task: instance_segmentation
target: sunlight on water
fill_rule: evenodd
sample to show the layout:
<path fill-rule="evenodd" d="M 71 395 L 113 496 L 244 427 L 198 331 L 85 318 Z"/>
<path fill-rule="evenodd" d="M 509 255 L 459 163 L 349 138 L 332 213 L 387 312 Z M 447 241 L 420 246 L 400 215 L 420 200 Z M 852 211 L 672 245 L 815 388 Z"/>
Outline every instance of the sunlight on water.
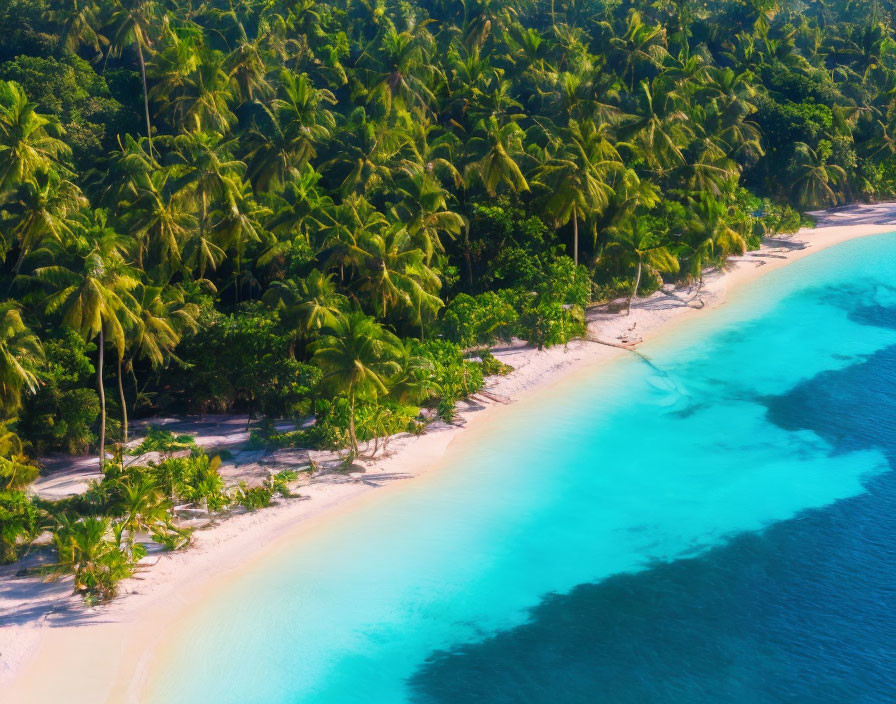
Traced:
<path fill-rule="evenodd" d="M 485 640 L 526 623 L 545 598 L 626 573 L 635 574 L 697 555 L 806 511 L 863 493 L 867 481 L 890 468 L 880 447 L 860 446 L 845 451 L 799 420 L 800 407 L 786 411 L 793 423 L 772 422 L 768 401 L 822 374 L 847 369 L 896 344 L 896 328 L 864 318 L 862 311 L 894 308 L 896 300 L 896 240 L 883 236 L 853 242 L 804 259 L 743 289 L 729 305 L 688 322 L 666 338 L 642 347 L 655 367 L 630 357 L 513 405 L 495 422 L 487 439 L 452 456 L 455 467 L 402 486 L 335 519 L 311 539 L 298 541 L 220 590 L 185 622 L 154 672 L 151 689 L 155 702 L 268 702 L 359 702 L 464 701 L 459 692 L 489 670 L 488 658 L 462 670 L 464 679 L 434 695 L 420 677 L 433 653 Z M 548 630 L 560 640 L 575 616 L 569 624 L 557 619 Z M 572 701 L 554 690 L 543 701 Z M 536 666 L 528 674 L 538 684 Z"/>

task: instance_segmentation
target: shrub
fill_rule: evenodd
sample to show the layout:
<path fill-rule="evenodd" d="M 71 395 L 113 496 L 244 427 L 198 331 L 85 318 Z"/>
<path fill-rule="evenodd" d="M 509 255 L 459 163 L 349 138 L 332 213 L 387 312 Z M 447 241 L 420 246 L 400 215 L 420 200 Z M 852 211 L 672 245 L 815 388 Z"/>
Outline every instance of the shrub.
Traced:
<path fill-rule="evenodd" d="M 518 314 L 514 305 L 515 293 L 505 290 L 496 292 L 492 291 L 480 294 L 474 297 L 466 294 L 458 294 L 445 309 L 442 325 L 442 331 L 446 339 L 465 347 L 481 344 L 491 344 L 498 340 L 509 340 L 513 333 L 518 319 Z"/>
<path fill-rule="evenodd" d="M 73 454 L 85 453 L 96 439 L 95 428 L 99 413 L 99 399 L 95 388 L 94 368 L 90 359 L 97 349 L 93 343 L 86 343 L 71 330 L 62 331 L 60 338 L 44 341 L 46 363 L 39 373 L 41 385 L 37 393 L 25 399 L 17 431 L 27 439 L 34 453 L 41 454 L 49 450 L 63 450 Z"/>
<path fill-rule="evenodd" d="M 136 569 L 136 564 L 147 553 L 141 544 L 121 542 L 121 524 L 113 531 L 108 518 L 89 518 L 71 521 L 64 518 L 54 535 L 54 542 L 57 552 L 57 562 L 44 570 L 51 580 L 70 573 L 74 578 L 74 592 L 82 594 L 86 601 L 107 600 L 116 595 L 118 583 L 123 579 L 132 576 Z M 110 539 L 110 530 L 115 539 Z"/>
<path fill-rule="evenodd" d="M 20 489 L 0 489 L 0 564 L 16 561 L 20 544 L 33 540 L 40 531 L 39 512 L 31 498 L 26 492 Z"/>

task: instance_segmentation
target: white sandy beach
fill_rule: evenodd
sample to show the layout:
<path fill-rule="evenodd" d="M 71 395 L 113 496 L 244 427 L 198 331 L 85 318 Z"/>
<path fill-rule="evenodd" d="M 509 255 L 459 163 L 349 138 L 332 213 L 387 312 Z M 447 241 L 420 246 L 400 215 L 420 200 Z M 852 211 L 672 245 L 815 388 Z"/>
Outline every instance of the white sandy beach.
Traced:
<path fill-rule="evenodd" d="M 90 609 L 70 594 L 69 581 L 43 585 L 37 577 L 16 577 L 14 568 L 0 573 L 0 702 L 137 702 L 154 652 L 163 645 L 169 629 L 177 629 L 179 616 L 238 571 L 249 569 L 276 543 L 300 538 L 339 512 L 350 510 L 360 501 L 374 501 L 396 483 L 414 479 L 439 466 L 448 465 L 458 445 L 475 441 L 477 434 L 488 432 L 490 417 L 506 411 L 507 405 L 479 396 L 461 408 L 457 425 L 434 424 L 423 437 L 401 437 L 389 443 L 389 456 L 367 464 L 363 473 L 323 475 L 299 491 L 306 498 L 284 501 L 270 509 L 235 516 L 210 529 L 195 532 L 194 546 L 183 552 L 165 554 L 153 565 L 122 585 L 122 596 L 108 605 Z M 758 251 L 733 259 L 726 271 L 709 274 L 700 295 L 705 307 L 689 306 L 661 292 L 636 302 L 630 317 L 595 308 L 589 314 L 590 336 L 612 343 L 628 337 L 652 339 L 682 321 L 725 303 L 731 289 L 820 250 L 855 238 L 896 231 L 896 203 L 839 208 L 818 215 L 818 228 L 768 242 Z M 599 364 L 630 352 L 614 347 L 583 341 L 542 351 L 521 344 L 495 348 L 495 356 L 514 367 L 511 375 L 489 379 L 488 390 L 493 397 L 512 401 L 549 387 L 573 373 L 586 373 Z"/>

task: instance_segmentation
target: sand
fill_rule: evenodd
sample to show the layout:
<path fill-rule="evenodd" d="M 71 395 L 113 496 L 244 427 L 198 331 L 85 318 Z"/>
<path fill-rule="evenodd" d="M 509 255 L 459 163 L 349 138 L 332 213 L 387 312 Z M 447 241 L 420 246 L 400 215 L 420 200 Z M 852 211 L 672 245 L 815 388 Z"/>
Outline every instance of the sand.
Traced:
<path fill-rule="evenodd" d="M 34 577 L 18 578 L 10 567 L 0 571 L 0 691 L 8 702 L 138 702 L 152 658 L 185 611 L 238 572 L 250 569 L 275 544 L 298 539 L 321 527 L 333 516 L 356 507 L 359 501 L 374 501 L 396 483 L 415 479 L 439 467 L 450 466 L 453 452 L 489 429 L 489 418 L 508 409 L 507 403 L 544 390 L 576 373 L 590 373 L 597 366 L 630 351 L 579 340 L 568 345 L 539 351 L 520 343 L 495 348 L 494 355 L 515 368 L 511 375 L 489 379 L 490 398 L 479 396 L 462 405 L 455 426 L 436 422 L 423 437 L 399 437 L 390 442 L 387 457 L 366 464 L 364 473 L 326 473 L 300 490 L 304 498 L 285 501 L 269 509 L 235 516 L 210 529 L 197 532 L 193 548 L 152 558 L 158 562 L 122 585 L 122 595 L 111 604 L 89 609 L 70 593 L 70 581 L 44 585 Z M 595 307 L 588 315 L 590 337 L 611 342 L 635 338 L 652 339 L 685 320 L 724 303 L 731 289 L 810 254 L 851 239 L 896 231 L 896 203 L 838 208 L 817 214 L 819 227 L 766 243 L 760 250 L 731 260 L 725 271 L 709 273 L 699 295 L 704 307 L 693 300 L 689 306 L 660 292 L 636 302 L 630 317 Z M 678 290 L 679 298 L 691 298 L 693 294 Z"/>

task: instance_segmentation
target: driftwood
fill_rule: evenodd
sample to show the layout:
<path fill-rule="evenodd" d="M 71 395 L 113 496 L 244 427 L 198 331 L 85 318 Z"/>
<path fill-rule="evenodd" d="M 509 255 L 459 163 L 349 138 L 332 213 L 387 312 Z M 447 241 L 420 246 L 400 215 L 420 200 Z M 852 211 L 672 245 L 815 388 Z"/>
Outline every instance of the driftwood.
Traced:
<path fill-rule="evenodd" d="M 662 288 L 659 288 L 658 292 L 679 302 L 686 306 L 701 309 L 705 307 L 705 303 L 699 296 L 699 291 L 695 292 L 693 297 L 689 299 L 685 299 L 673 293 Z M 692 301 L 700 304 L 699 305 L 691 306 Z"/>
<path fill-rule="evenodd" d="M 484 390 L 480 390 L 479 394 L 493 401 L 498 402 L 504 404 L 508 404 L 512 402 L 510 399 L 498 395 Z"/>
<path fill-rule="evenodd" d="M 638 342 L 615 342 L 603 340 L 592 337 L 586 337 L 584 340 L 597 344 L 624 349 L 630 351 L 635 351 Z"/>

